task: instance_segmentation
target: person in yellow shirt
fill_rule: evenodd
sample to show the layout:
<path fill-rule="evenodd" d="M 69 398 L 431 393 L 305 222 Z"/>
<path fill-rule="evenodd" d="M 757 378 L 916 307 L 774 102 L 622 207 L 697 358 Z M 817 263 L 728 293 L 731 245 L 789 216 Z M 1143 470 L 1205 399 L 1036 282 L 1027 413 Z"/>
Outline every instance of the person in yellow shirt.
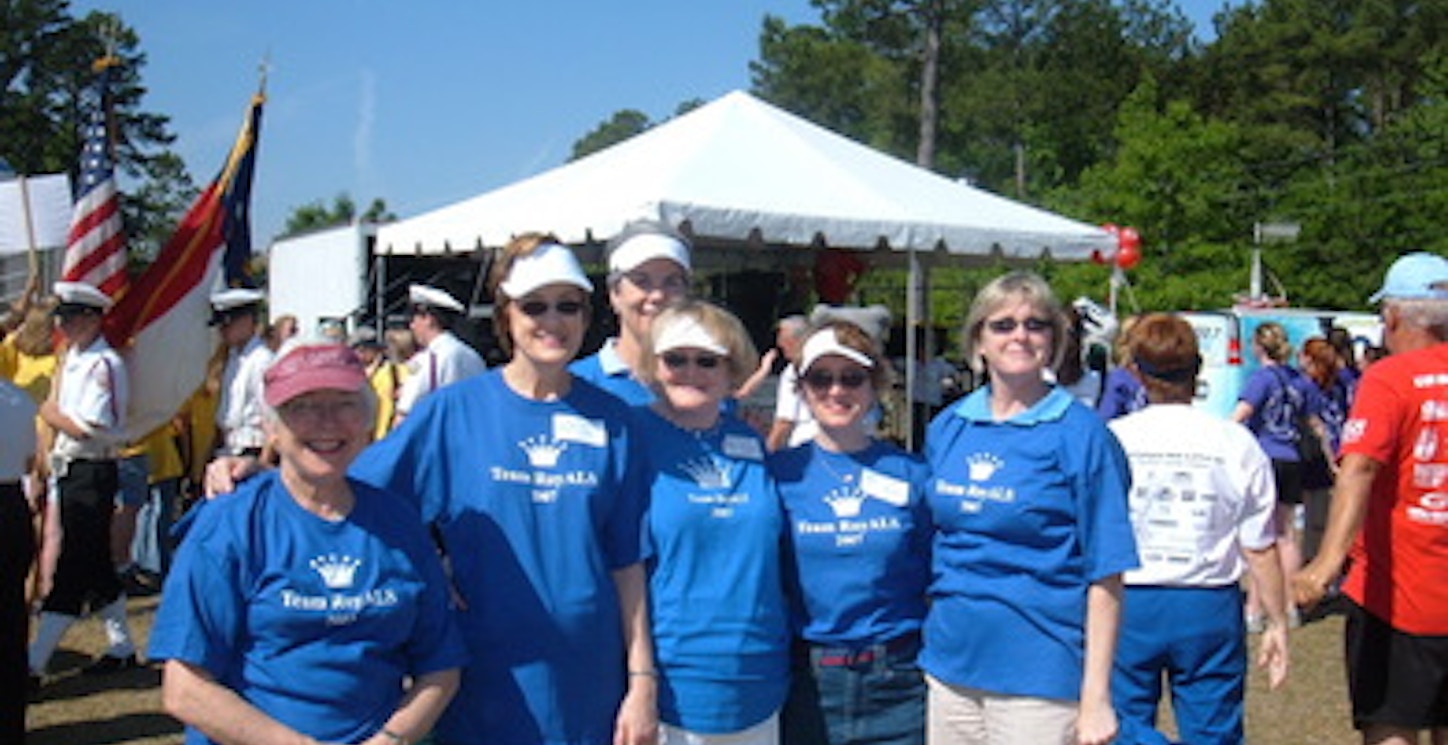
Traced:
<path fill-rule="evenodd" d="M 385 347 L 374 329 L 362 325 L 356 329 L 348 340 L 350 345 L 363 363 L 370 383 L 376 395 L 377 401 L 375 425 L 373 429 L 374 439 L 381 439 L 390 430 L 395 411 L 397 393 L 401 384 L 400 366 L 394 363 L 385 353 Z"/>
<path fill-rule="evenodd" d="M 21 320 L 18 327 L 6 334 L 0 345 L 0 375 L 27 392 L 37 405 L 46 400 L 54 377 L 58 359 L 55 352 L 53 323 L 51 317 L 53 302 L 47 301 L 25 302 L 23 307 L 16 309 Z"/>

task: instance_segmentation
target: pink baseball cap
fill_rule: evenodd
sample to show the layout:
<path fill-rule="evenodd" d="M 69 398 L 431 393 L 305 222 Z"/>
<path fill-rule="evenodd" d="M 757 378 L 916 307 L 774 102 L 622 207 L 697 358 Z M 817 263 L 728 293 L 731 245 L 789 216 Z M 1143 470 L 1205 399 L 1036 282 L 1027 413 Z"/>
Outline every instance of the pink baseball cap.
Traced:
<path fill-rule="evenodd" d="M 368 382 L 362 362 L 353 350 L 342 344 L 328 343 L 302 343 L 283 347 L 266 371 L 263 378 L 264 398 L 267 405 L 275 408 L 300 395 L 320 390 L 358 391 Z"/>

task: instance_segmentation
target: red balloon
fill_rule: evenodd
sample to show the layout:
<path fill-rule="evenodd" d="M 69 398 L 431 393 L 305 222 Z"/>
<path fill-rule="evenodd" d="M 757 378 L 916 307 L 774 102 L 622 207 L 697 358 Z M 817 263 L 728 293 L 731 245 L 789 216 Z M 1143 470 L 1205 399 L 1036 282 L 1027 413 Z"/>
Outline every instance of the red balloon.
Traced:
<path fill-rule="evenodd" d="M 1115 259 L 1116 265 L 1123 269 L 1130 269 L 1136 266 L 1139 262 L 1141 258 L 1139 243 L 1136 244 L 1124 245 L 1117 251 Z"/>
<path fill-rule="evenodd" d="M 1113 223 L 1106 223 L 1101 226 L 1103 230 L 1115 236 L 1119 234 L 1120 228 Z"/>
<path fill-rule="evenodd" d="M 1118 236 L 1118 247 L 1124 250 L 1128 248 L 1137 249 L 1139 254 L 1140 242 L 1140 236 L 1137 230 L 1131 227 L 1125 227 L 1120 229 Z"/>

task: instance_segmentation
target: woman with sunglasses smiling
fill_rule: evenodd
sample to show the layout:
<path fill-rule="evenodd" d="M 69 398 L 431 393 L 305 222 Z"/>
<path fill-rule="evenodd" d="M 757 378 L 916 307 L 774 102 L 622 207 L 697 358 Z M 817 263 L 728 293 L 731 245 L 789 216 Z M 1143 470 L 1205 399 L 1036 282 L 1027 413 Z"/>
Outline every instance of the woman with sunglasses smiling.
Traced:
<path fill-rule="evenodd" d="M 375 401 L 360 359 L 343 344 L 301 342 L 285 345 L 263 375 L 263 427 L 281 467 L 251 481 L 236 493 L 198 509 L 165 584 L 165 595 L 151 635 L 150 658 L 165 660 L 162 696 L 166 710 L 187 724 L 187 743 L 335 742 L 408 743 L 425 736 L 454 693 L 467 655 L 449 604 L 446 579 L 427 530 L 404 500 L 348 476 L 346 471 L 371 439 Z"/>
<path fill-rule="evenodd" d="M 934 745 L 1028 743 L 1096 745 L 1110 741 L 1118 730 L 1109 688 L 1119 619 L 1123 572 L 1139 565 L 1127 507 L 1129 468 L 1124 453 L 1099 416 L 1044 377 L 1063 347 L 1066 319 L 1049 285 L 1036 274 L 1013 271 L 986 284 L 973 300 L 964 329 L 965 357 L 984 367 L 989 383 L 938 415 L 927 430 L 924 452 L 932 471 L 928 492 L 937 531 L 933 557 L 934 571 L 920 663 L 928 675 L 928 741 Z"/>
<path fill-rule="evenodd" d="M 791 691 L 782 716 L 784 740 L 792 745 L 843 745 L 850 743 L 917 745 L 924 742 L 926 687 L 916 663 L 930 572 L 931 521 L 925 494 L 928 472 L 921 458 L 868 435 L 863 419 L 889 384 L 887 367 L 874 340 L 852 323 L 834 322 L 817 329 L 805 339 L 799 361 L 801 393 L 819 429 L 810 443 L 774 454 L 770 460 L 789 524 L 786 576 L 795 639 Z"/>
<path fill-rule="evenodd" d="M 681 233 L 664 223 L 652 220 L 636 220 L 628 224 L 607 245 L 609 301 L 618 321 L 617 336 L 607 340 L 597 353 L 574 363 L 571 368 L 574 374 L 612 393 L 631 405 L 645 405 L 653 401 L 655 395 L 642 380 L 642 363 L 654 319 L 666 308 L 687 296 L 690 287 L 691 253 L 689 242 Z"/>
<path fill-rule="evenodd" d="M 720 407 L 721 402 L 758 366 L 758 354 L 739 320 L 726 310 L 702 301 L 687 301 L 664 311 L 653 321 L 644 369 L 658 399 L 649 407 L 635 410 L 650 504 L 646 530 L 653 552 L 648 566 L 653 629 L 658 661 L 659 709 L 663 743 L 774 745 L 779 742 L 778 713 L 788 689 L 788 634 L 780 571 L 782 516 L 773 480 L 766 473 L 764 441 L 752 428 Z"/>
<path fill-rule="evenodd" d="M 641 529 L 647 495 L 630 461 L 629 411 L 622 401 L 567 371 L 588 327 L 592 286 L 571 251 L 550 235 L 530 233 L 509 242 L 495 263 L 492 278 L 497 335 L 511 359 L 502 366 L 429 395 L 406 421 L 370 451 L 357 471 L 364 479 L 389 486 L 419 502 L 449 561 L 464 635 L 474 662 L 464 670 L 458 696 L 439 722 L 435 740 L 442 745 L 475 745 L 494 742 L 587 745 L 641 745 L 657 741 L 654 664 L 648 623 Z"/>

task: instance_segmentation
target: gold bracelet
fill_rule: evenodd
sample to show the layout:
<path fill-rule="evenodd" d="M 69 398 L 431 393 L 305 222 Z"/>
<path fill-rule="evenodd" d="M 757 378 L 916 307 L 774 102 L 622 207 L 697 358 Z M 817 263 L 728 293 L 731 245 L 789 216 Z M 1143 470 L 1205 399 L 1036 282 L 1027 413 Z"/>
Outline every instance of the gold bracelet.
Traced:
<path fill-rule="evenodd" d="M 630 677 L 644 677 L 659 678 L 659 673 L 655 670 L 652 669 L 648 670 L 629 670 L 627 674 Z"/>
<path fill-rule="evenodd" d="M 390 740 L 396 745 L 412 745 L 412 743 L 404 736 L 385 728 L 382 728 L 379 733 Z"/>

